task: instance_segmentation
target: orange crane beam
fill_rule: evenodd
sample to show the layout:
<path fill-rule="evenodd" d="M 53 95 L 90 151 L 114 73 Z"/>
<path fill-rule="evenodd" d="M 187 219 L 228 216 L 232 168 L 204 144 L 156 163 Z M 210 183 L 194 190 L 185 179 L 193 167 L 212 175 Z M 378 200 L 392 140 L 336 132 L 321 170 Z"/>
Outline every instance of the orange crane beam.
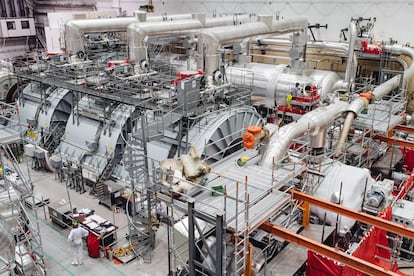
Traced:
<path fill-rule="evenodd" d="M 384 142 L 385 142 L 389 145 L 396 145 L 401 147 L 410 148 L 414 149 L 414 143 L 404 140 L 396 138 L 389 137 L 378 135 L 373 138 L 381 141 Z"/>
<path fill-rule="evenodd" d="M 292 192 L 293 198 L 304 202 L 308 202 L 312 205 L 320 207 L 326 210 L 334 212 L 351 218 L 364 223 L 378 227 L 387 231 L 395 233 L 408 238 L 414 239 L 414 230 L 396 223 L 377 217 L 339 205 L 322 199 L 293 190 Z"/>
<path fill-rule="evenodd" d="M 383 268 L 370 263 L 366 261 L 340 251 L 326 245 L 300 235 L 290 231 L 280 226 L 274 225 L 268 222 L 264 222 L 260 227 L 260 229 L 291 242 L 309 249 L 315 252 L 339 262 L 369 275 L 396 275 L 400 275 L 391 271 L 387 271 Z"/>
<path fill-rule="evenodd" d="M 414 133 L 414 127 L 407 126 L 403 125 L 398 125 L 394 127 L 393 130 L 398 130 L 408 133 Z"/>

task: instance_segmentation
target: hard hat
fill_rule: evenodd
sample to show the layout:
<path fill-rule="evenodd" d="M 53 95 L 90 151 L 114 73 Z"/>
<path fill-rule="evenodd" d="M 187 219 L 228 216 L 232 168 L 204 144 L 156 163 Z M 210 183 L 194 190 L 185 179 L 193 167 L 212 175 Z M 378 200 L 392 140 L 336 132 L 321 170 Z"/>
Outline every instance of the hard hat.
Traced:
<path fill-rule="evenodd" d="M 78 227 L 78 221 L 77 220 L 73 220 L 72 222 L 72 226 L 76 227 L 77 225 Z"/>

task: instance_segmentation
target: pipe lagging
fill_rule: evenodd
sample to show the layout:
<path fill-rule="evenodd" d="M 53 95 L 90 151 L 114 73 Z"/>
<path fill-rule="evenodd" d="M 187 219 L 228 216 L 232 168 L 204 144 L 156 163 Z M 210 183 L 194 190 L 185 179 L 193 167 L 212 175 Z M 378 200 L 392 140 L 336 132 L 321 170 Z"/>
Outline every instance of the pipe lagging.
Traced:
<path fill-rule="evenodd" d="M 341 153 L 353 121 L 356 117 L 366 106 L 366 99 L 362 97 L 358 97 L 351 103 L 347 112 L 348 113 L 345 120 L 343 129 L 334 155 L 338 157 Z M 393 45 L 384 48 L 384 50 L 390 51 L 396 54 L 406 55 L 410 57 L 411 61 L 410 67 L 404 71 L 403 80 L 404 83 L 408 82 L 414 75 L 414 50 L 410 48 L 406 47 L 402 47 L 399 45 Z M 398 87 L 400 83 L 400 75 L 397 75 L 380 85 L 375 88 L 372 92 L 374 100 L 379 99 L 390 92 L 394 89 Z"/>
<path fill-rule="evenodd" d="M 347 65 L 345 73 L 345 81 L 347 84 L 347 91 L 350 91 L 350 87 L 354 80 L 356 70 L 353 69 L 356 65 L 353 58 L 354 56 L 355 45 L 356 41 L 357 33 L 356 23 L 352 21 L 351 22 L 349 27 L 350 35 L 350 40 L 349 44 L 348 51 Z"/>
<path fill-rule="evenodd" d="M 245 15 L 237 17 L 237 21 L 232 17 L 210 18 L 205 18 L 204 14 L 194 14 L 192 19 L 176 21 L 145 22 L 139 22 L 128 25 L 127 34 L 129 42 L 129 62 L 134 63 L 138 63 L 147 58 L 145 42 L 148 36 L 162 35 L 176 33 L 187 33 L 191 30 L 198 30 L 204 28 L 210 28 L 220 26 L 227 26 L 237 24 L 244 24 L 250 21 L 249 16 Z"/>
<path fill-rule="evenodd" d="M 261 161 L 260 165 L 269 168 L 273 167 L 273 162 L 277 162 L 281 160 L 285 154 L 289 146 L 293 139 L 300 137 L 307 133 L 321 129 L 331 124 L 334 120 L 337 117 L 345 111 L 349 104 L 345 102 L 339 101 L 338 102 L 316 109 L 304 115 L 296 122 L 291 123 L 279 129 L 280 131 L 271 136 L 266 150 Z"/>
<path fill-rule="evenodd" d="M 178 14 L 168 15 L 168 17 L 160 16 L 143 16 L 138 11 L 135 16 L 129 17 L 104 18 L 82 19 L 77 19 L 69 20 L 65 25 L 65 35 L 66 51 L 72 53 L 76 53 L 79 51 L 84 50 L 83 47 L 82 35 L 85 33 L 94 33 L 113 32 L 126 31 L 128 26 L 128 25 L 141 22 L 141 19 L 145 18 L 145 22 L 157 22 L 167 20 L 166 24 L 179 20 L 191 19 L 194 15 L 190 14 Z M 240 17 L 244 23 L 247 19 L 244 17 Z"/>
<path fill-rule="evenodd" d="M 216 28 L 202 31 L 199 36 L 199 49 L 203 49 L 206 45 L 206 51 L 204 52 L 205 58 L 205 70 L 207 74 L 213 74 L 219 67 L 220 58 L 218 52 L 220 45 L 224 42 L 255 36 L 269 34 L 277 34 L 277 35 L 301 31 L 306 32 L 308 24 L 307 18 L 299 18 L 283 20 L 284 21 L 273 22 L 264 16 L 261 21 L 245 24 L 242 26 L 233 26 L 222 28 Z M 199 67 L 203 68 L 201 59 L 199 62 Z"/>

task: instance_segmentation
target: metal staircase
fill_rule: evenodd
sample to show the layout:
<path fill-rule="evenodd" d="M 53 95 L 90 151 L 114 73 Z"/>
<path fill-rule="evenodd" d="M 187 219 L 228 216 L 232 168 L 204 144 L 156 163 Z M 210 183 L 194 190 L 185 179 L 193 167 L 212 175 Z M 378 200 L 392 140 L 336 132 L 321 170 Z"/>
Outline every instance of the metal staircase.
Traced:
<path fill-rule="evenodd" d="M 99 200 L 101 200 L 105 193 L 105 186 L 104 181 L 108 180 L 111 176 L 114 167 L 118 164 L 121 159 L 119 156 L 115 156 L 108 160 L 108 161 L 105 167 L 93 187 L 90 193 L 95 195 Z"/>
<path fill-rule="evenodd" d="M 129 216 L 129 240 L 136 255 L 142 257 L 147 262 L 151 262 L 151 258 L 152 240 L 153 236 L 151 224 L 151 208 L 147 207 L 152 205 L 147 203 L 151 201 L 150 191 L 145 190 L 147 185 L 146 180 L 148 180 L 148 169 L 144 145 L 144 142 L 131 135 L 125 154 L 125 164 L 127 167 L 131 180 L 132 194 L 127 206 L 127 212 Z"/>
<path fill-rule="evenodd" d="M 113 171 L 113 169 L 119 162 L 121 158 L 118 156 L 110 159 L 106 165 L 103 171 L 91 190 L 91 194 L 94 194 L 97 199 L 98 199 L 100 204 L 104 204 L 105 205 L 109 208 L 111 208 L 111 200 L 107 198 L 107 190 L 106 185 L 104 182 L 110 178 Z"/>
<path fill-rule="evenodd" d="M 129 199 L 127 206 L 127 212 L 129 220 L 129 241 L 136 255 L 142 257 L 145 262 L 151 263 L 151 251 L 154 247 L 155 241 L 155 233 L 153 227 L 153 220 L 151 212 L 155 207 L 154 194 L 154 187 L 149 176 L 149 166 L 147 154 L 147 142 L 156 139 L 162 138 L 162 116 L 160 121 L 158 116 L 151 116 L 155 114 L 148 114 L 144 112 L 140 115 L 141 128 L 129 137 L 127 147 L 124 156 L 124 163 L 129 173 L 131 181 L 132 194 Z"/>
<path fill-rule="evenodd" d="M 103 198 L 104 198 L 105 192 L 105 184 L 101 182 L 98 181 L 95 185 L 95 186 L 91 192 L 94 191 L 95 196 L 99 201 L 100 203 Z"/>
<path fill-rule="evenodd" d="M 239 183 L 235 183 L 237 188 L 236 196 L 237 194 L 235 207 L 236 213 L 235 217 L 234 242 L 234 248 L 235 246 L 234 255 L 234 275 L 242 275 L 246 266 L 246 257 L 248 252 L 249 236 L 249 229 L 250 231 L 249 222 L 249 206 L 250 204 L 249 199 L 249 195 L 247 191 L 247 183 L 245 183 L 244 188 L 240 189 L 239 187 Z M 244 217 L 239 216 L 240 214 L 244 214 Z M 239 206 L 239 199 L 241 202 L 241 206 Z M 242 218 L 242 221 L 239 219 Z"/>
<path fill-rule="evenodd" d="M 62 124 L 58 123 L 57 123 L 50 132 L 44 135 L 42 135 L 42 139 L 40 145 L 42 148 L 46 149 L 49 153 L 53 153 L 58 146 L 62 137 L 63 136 L 65 132 L 65 128 L 60 125 Z"/>

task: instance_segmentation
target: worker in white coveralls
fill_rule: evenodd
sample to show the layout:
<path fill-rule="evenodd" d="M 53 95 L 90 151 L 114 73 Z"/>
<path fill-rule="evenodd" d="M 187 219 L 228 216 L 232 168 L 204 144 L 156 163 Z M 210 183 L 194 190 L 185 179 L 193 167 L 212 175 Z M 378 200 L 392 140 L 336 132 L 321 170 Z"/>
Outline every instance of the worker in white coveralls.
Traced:
<path fill-rule="evenodd" d="M 88 231 L 80 227 L 77 221 L 73 221 L 72 224 L 73 227 L 68 237 L 68 242 L 70 242 L 72 247 L 72 255 L 73 253 L 72 260 L 72 265 L 81 265 L 82 263 L 82 246 L 83 244 L 82 239 L 83 237 L 87 237 L 89 233 Z"/>

